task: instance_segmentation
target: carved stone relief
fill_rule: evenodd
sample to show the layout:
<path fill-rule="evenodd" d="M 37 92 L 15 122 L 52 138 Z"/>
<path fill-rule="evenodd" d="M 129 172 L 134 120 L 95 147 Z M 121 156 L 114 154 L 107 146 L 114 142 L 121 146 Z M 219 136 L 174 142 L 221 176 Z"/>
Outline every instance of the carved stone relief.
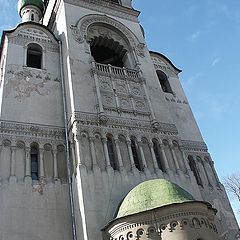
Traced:
<path fill-rule="evenodd" d="M 18 31 L 17 34 L 18 35 L 11 35 L 9 36 L 9 40 L 12 44 L 13 43 L 24 46 L 29 43 L 35 42 L 36 43 L 40 43 L 46 50 L 54 52 L 59 52 L 59 47 L 57 41 L 53 40 L 42 30 L 30 27 L 26 27 L 28 28 L 23 28 Z"/>
<path fill-rule="evenodd" d="M 46 84 L 50 81 L 60 82 L 59 77 L 53 76 L 45 71 L 38 70 L 21 67 L 17 65 L 9 65 L 6 74 L 6 86 L 4 93 L 4 97 L 6 97 L 13 96 L 17 101 L 21 102 L 25 99 L 30 97 L 32 93 L 37 93 L 38 95 L 45 96 L 49 94 Z"/>

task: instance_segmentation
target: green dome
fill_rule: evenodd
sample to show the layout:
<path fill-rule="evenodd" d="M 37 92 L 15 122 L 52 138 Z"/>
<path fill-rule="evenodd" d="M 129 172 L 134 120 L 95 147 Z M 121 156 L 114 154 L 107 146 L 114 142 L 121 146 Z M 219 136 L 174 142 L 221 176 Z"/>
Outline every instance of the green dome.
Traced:
<path fill-rule="evenodd" d="M 152 180 L 146 181 L 140 184 L 130 191 L 123 201 L 120 207 L 118 212 L 117 217 L 118 218 L 146 211 L 176 203 L 180 203 L 192 201 L 196 201 L 193 196 L 176 184 L 175 184 L 163 179 Z"/>
<path fill-rule="evenodd" d="M 29 5 L 33 5 L 37 7 L 42 11 L 44 10 L 44 4 L 42 0 L 19 0 L 18 3 L 18 10 L 20 14 L 21 9 L 26 6 Z"/>

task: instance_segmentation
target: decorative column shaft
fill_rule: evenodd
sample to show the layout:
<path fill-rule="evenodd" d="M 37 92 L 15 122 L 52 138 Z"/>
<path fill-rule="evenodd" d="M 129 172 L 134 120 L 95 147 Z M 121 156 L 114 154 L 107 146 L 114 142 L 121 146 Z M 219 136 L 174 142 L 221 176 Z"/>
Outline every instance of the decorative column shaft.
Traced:
<path fill-rule="evenodd" d="M 98 77 L 96 73 L 96 71 L 93 71 L 93 74 L 95 83 L 97 96 L 99 108 L 99 112 L 100 116 L 102 114 L 104 114 L 104 110 L 101 96 L 99 82 Z M 94 70 L 96 70 L 96 64 L 94 60 L 92 60 L 92 66 Z"/>
<path fill-rule="evenodd" d="M 31 151 L 30 147 L 26 147 L 26 161 L 25 165 L 26 163 L 25 172 L 25 176 L 27 177 L 31 177 Z"/>
<path fill-rule="evenodd" d="M 58 178 L 58 166 L 57 155 L 57 151 L 55 148 L 53 151 L 54 165 L 54 179 L 57 180 Z"/>
<path fill-rule="evenodd" d="M 90 136 L 92 137 L 89 137 L 90 143 L 90 148 L 91 154 L 93 165 L 94 166 L 96 166 L 97 165 L 96 154 L 94 141 L 94 137 Z"/>
<path fill-rule="evenodd" d="M 118 138 L 114 138 L 116 148 L 117 156 L 120 169 L 121 168 L 123 168 L 123 163 L 120 149 L 119 142 Z"/>
<path fill-rule="evenodd" d="M 201 160 L 201 163 L 203 167 L 205 173 L 208 183 L 208 185 L 212 186 L 212 184 L 209 177 L 206 167 L 204 160 Z"/>
<path fill-rule="evenodd" d="M 105 158 L 106 162 L 106 167 L 108 167 L 106 168 L 111 167 L 109 156 L 108 151 L 107 142 L 107 138 L 104 138 L 103 136 L 102 140 L 104 151 Z"/>
<path fill-rule="evenodd" d="M 76 135 L 75 137 L 76 151 L 76 155 L 77 165 L 79 166 L 83 166 L 84 164 L 81 158 L 80 151 L 81 147 L 81 143 L 80 140 L 81 136 L 80 135 Z"/>
<path fill-rule="evenodd" d="M 153 161 L 154 167 L 156 171 L 161 170 L 158 164 L 155 153 L 153 146 L 153 143 L 149 143 L 149 147 L 150 147 L 151 154 Z"/>
<path fill-rule="evenodd" d="M 171 144 L 170 147 L 173 158 L 176 168 L 177 171 L 181 170 L 180 169 L 177 157 L 176 156 L 174 149 L 174 145 Z"/>
<path fill-rule="evenodd" d="M 12 176 L 16 176 L 16 146 L 11 146 L 11 171 L 10 175 Z"/>
<path fill-rule="evenodd" d="M 147 168 L 146 158 L 145 157 L 143 149 L 143 145 L 142 147 L 143 143 L 140 141 L 139 140 L 138 144 L 141 157 L 141 158 L 143 165 L 144 169 Z"/>
<path fill-rule="evenodd" d="M 182 147 L 180 147 L 180 152 L 181 150 L 183 160 L 184 162 L 185 168 L 187 172 L 187 173 L 191 172 L 190 166 L 189 165 L 187 161 L 186 154 L 185 156 L 184 148 Z"/>
<path fill-rule="evenodd" d="M 160 144 L 160 151 L 162 155 L 165 167 L 166 172 L 168 172 L 170 168 L 169 167 L 168 161 L 165 153 L 164 146 L 161 142 Z"/>
<path fill-rule="evenodd" d="M 136 167 L 135 164 L 134 160 L 131 146 L 131 142 L 130 138 L 127 138 L 127 145 L 129 157 L 130 159 L 131 167 L 134 168 Z"/>
<path fill-rule="evenodd" d="M 44 178 L 45 174 L 44 169 L 44 161 L 43 157 L 44 153 L 44 149 L 39 149 L 39 155 L 40 159 L 39 164 L 40 162 L 40 169 L 39 167 L 40 171 L 40 178 Z"/>

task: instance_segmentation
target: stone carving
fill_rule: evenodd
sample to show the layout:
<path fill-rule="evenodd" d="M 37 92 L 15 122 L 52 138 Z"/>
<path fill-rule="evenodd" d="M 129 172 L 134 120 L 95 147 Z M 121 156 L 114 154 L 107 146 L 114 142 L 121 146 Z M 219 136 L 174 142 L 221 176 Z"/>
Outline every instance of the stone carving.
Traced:
<path fill-rule="evenodd" d="M 70 27 L 72 34 L 72 35 L 75 41 L 79 43 L 80 44 L 84 42 L 84 39 L 81 35 L 79 30 L 76 26 L 72 25 Z"/>
<path fill-rule="evenodd" d="M 108 127 L 112 129 L 113 128 L 130 131 L 131 130 L 136 131 L 134 130 L 143 131 L 146 133 L 153 133 L 153 130 L 150 121 L 144 121 L 132 119 L 131 120 L 122 118 L 123 119 L 116 118 L 112 116 L 108 116 L 107 128 Z M 91 129 L 93 126 L 97 126 L 99 125 L 98 116 L 97 114 L 88 114 L 81 112 L 76 112 L 72 115 L 71 120 L 71 122 L 79 122 L 84 127 L 91 126 Z M 158 123 L 159 128 L 158 129 L 159 133 L 165 134 L 166 133 L 169 135 L 174 135 L 178 134 L 177 128 L 174 124 L 162 123 Z"/>
<path fill-rule="evenodd" d="M 115 101 L 113 97 L 109 95 L 105 95 L 107 94 L 103 95 L 103 104 L 106 106 L 115 107 Z"/>
<path fill-rule="evenodd" d="M 50 33 L 47 34 L 47 30 L 44 29 L 39 27 L 40 28 L 34 28 L 30 27 L 22 26 L 18 32 L 17 30 L 17 34 L 9 36 L 9 41 L 12 43 L 14 43 L 25 46 L 29 43 L 35 42 L 36 43 L 40 43 L 46 50 L 54 52 L 59 52 L 59 47 L 57 42 L 52 35 L 50 38 Z"/>
<path fill-rule="evenodd" d="M 139 43 L 136 47 L 136 51 L 137 55 L 143 58 L 144 56 L 145 58 L 145 44 L 141 43 Z"/>
<path fill-rule="evenodd" d="M 146 107 L 145 102 L 144 102 L 140 100 L 136 100 L 135 102 L 136 110 L 141 111 L 146 111 Z"/>
<path fill-rule="evenodd" d="M 113 30 L 103 26 L 102 27 L 91 25 L 88 29 L 88 35 L 87 33 L 88 39 L 93 39 L 95 37 L 101 36 L 103 38 L 113 39 L 114 40 L 126 48 L 127 47 L 126 43 L 121 36 L 114 31 Z"/>
<path fill-rule="evenodd" d="M 123 93 L 126 94 L 128 93 L 126 85 L 126 82 L 125 81 L 117 80 L 115 86 L 116 84 L 116 88 L 117 92 Z"/>
<path fill-rule="evenodd" d="M 49 139 L 53 139 L 55 142 L 59 140 L 59 143 L 63 144 L 65 137 L 65 132 L 63 128 L 57 128 L 49 127 L 38 125 L 27 124 L 21 123 L 15 123 L 4 121 L 0 121 L 0 130 L 1 138 L 8 138 L 14 136 L 18 137 L 19 135 L 22 139 L 29 138 L 33 138 Z"/>
<path fill-rule="evenodd" d="M 50 80 L 51 82 L 51 78 L 50 74 L 44 71 L 34 70 L 33 69 L 29 70 L 28 68 L 22 68 L 17 65 L 10 65 L 7 70 L 6 87 L 4 94 L 4 97 L 8 97 L 11 95 L 20 102 L 21 102 L 32 95 L 30 94 L 36 93 L 39 95 L 44 96 L 48 95 L 48 91 L 46 85 Z"/>
<path fill-rule="evenodd" d="M 128 110 L 132 109 L 131 104 L 128 98 L 121 97 L 120 99 L 119 97 L 120 103 L 120 107 L 124 109 L 128 109 Z"/>
<path fill-rule="evenodd" d="M 86 8 L 93 10 L 96 10 L 106 14 L 108 14 L 119 17 L 137 22 L 137 17 L 139 14 L 138 12 L 128 8 L 122 7 L 121 5 L 104 0 L 105 1 L 93 0 L 66 0 L 67 3 L 69 3 Z M 58 9 L 54 10 L 57 11 L 57 10 Z"/>
<path fill-rule="evenodd" d="M 204 152 L 208 152 L 208 150 L 207 146 L 204 142 L 194 141 L 182 140 L 181 143 L 182 141 L 182 145 L 184 148 L 185 149 L 189 151 L 195 151 L 199 152 L 200 151 Z"/>
<path fill-rule="evenodd" d="M 100 82 L 100 86 L 102 90 L 112 91 L 112 84 L 111 86 L 110 78 L 105 76 L 98 76 L 99 82 Z"/>

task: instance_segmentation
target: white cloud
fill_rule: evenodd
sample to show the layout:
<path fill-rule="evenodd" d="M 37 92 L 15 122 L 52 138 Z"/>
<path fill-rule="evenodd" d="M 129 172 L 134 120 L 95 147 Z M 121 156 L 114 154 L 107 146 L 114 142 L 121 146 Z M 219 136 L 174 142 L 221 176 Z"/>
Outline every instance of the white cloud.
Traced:
<path fill-rule="evenodd" d="M 194 41 L 199 38 L 199 37 L 201 33 L 199 30 L 193 33 L 189 36 L 188 35 L 187 40 L 192 42 L 193 41 Z"/>
<path fill-rule="evenodd" d="M 212 61 L 211 66 L 212 67 L 213 67 L 217 65 L 219 63 L 220 59 L 218 58 L 216 58 Z"/>

